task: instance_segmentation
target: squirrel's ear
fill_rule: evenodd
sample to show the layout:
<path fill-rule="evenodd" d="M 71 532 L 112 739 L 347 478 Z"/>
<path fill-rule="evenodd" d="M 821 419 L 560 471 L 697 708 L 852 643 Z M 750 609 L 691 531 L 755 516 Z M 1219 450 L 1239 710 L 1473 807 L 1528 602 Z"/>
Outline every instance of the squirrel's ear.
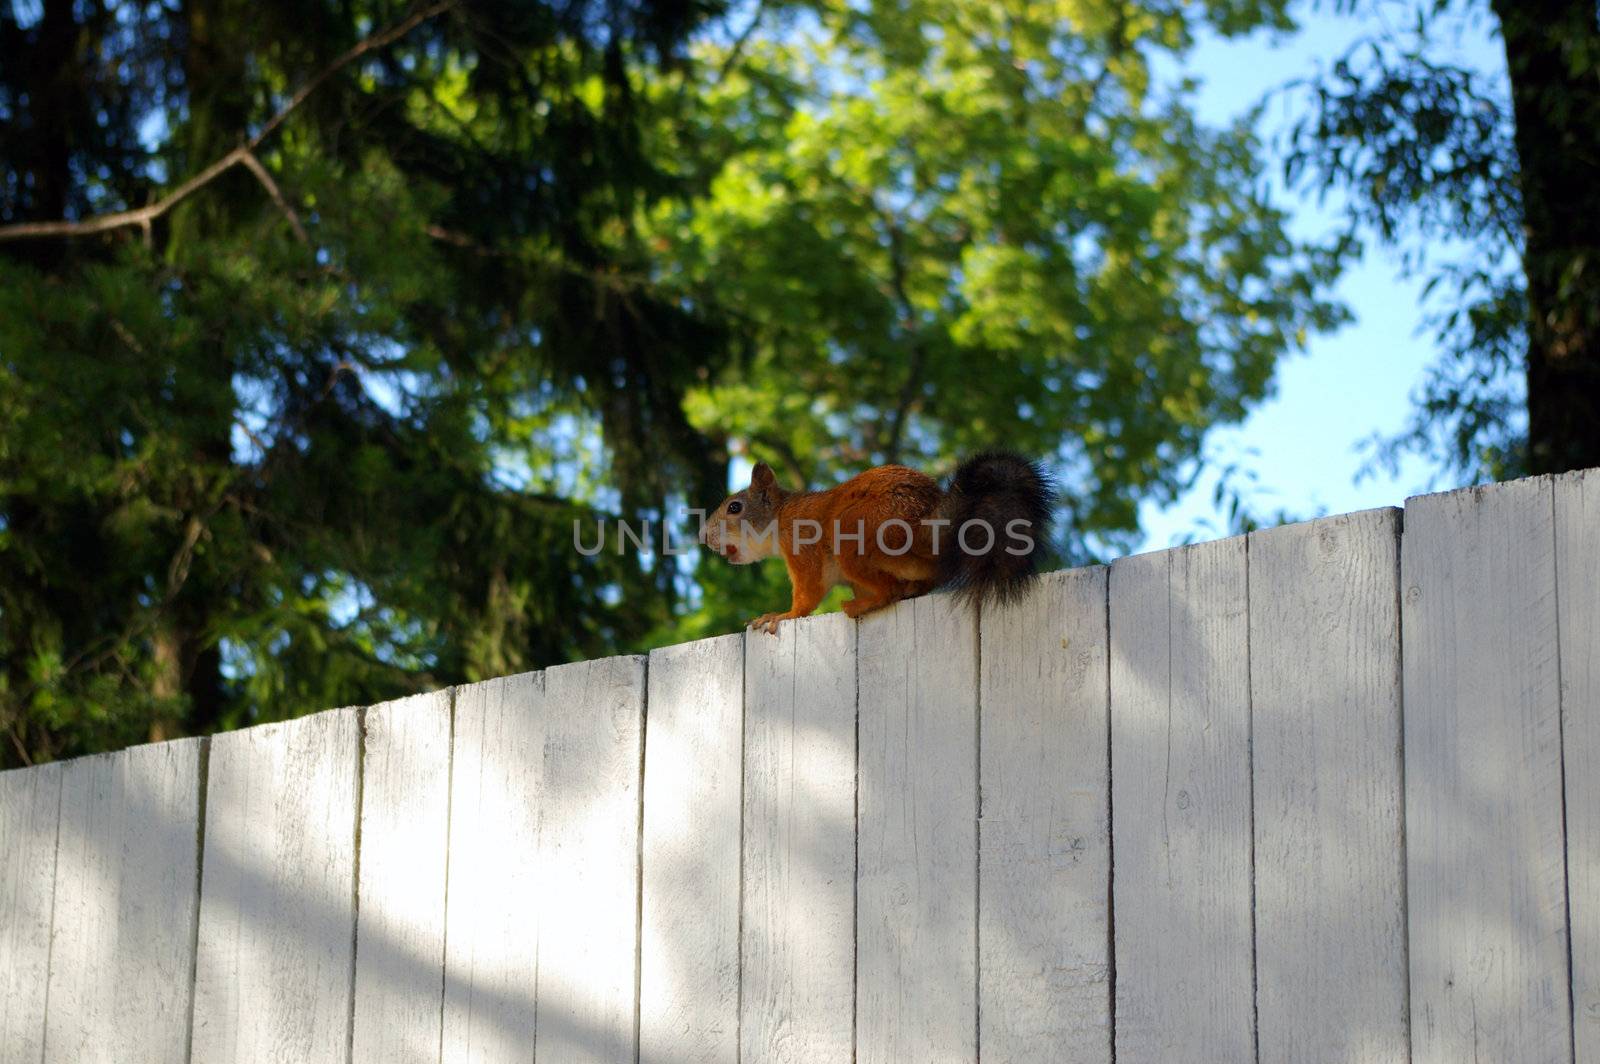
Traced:
<path fill-rule="evenodd" d="M 751 490 L 763 496 L 767 496 L 773 493 L 776 488 L 775 476 L 771 468 L 764 462 L 758 462 L 752 471 L 751 484 Z"/>

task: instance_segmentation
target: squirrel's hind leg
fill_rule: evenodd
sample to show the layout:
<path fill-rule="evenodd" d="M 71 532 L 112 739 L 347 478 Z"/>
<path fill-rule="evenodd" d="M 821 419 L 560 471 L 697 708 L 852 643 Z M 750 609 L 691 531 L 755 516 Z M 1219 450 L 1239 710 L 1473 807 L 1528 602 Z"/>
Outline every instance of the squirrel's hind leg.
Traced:
<path fill-rule="evenodd" d="M 877 567 L 871 560 L 858 555 L 840 555 L 838 561 L 842 574 L 851 587 L 855 597 L 842 603 L 842 611 L 853 618 L 891 604 L 904 596 L 905 581 Z"/>

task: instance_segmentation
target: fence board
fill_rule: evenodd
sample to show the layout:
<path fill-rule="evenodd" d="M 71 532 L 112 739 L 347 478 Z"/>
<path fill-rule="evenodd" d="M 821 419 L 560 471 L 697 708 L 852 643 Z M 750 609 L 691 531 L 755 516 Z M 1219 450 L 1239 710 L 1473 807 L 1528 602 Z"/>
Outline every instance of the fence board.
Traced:
<path fill-rule="evenodd" d="M 220 735 L 210 741 L 193 1028 L 192 1060 L 206 1063 L 291 1060 L 308 1064 L 343 1064 L 348 1053 L 354 930 L 354 853 L 360 749 L 358 711 L 346 709 Z"/>
<path fill-rule="evenodd" d="M 981 622 L 982 712 L 980 911 L 980 1044 L 984 1061 L 1104 1064 L 1111 1055 L 1108 904 L 1110 883 L 1106 570 L 1095 568 L 1050 574 L 1021 602 L 985 611 Z"/>
<path fill-rule="evenodd" d="M 1274 1062 L 1381 1064 L 1405 1060 L 1407 1043 L 1399 627 L 1399 511 L 1388 508 L 1252 533 L 1248 545 L 1254 795 L 1259 1059 Z"/>
<path fill-rule="evenodd" d="M 856 624 L 841 613 L 782 624 L 776 637 L 754 632 L 746 637 L 743 959 L 742 1060 L 748 1064 L 848 1064 L 851 1060 L 855 938 Z"/>
<path fill-rule="evenodd" d="M 857 935 L 857 1045 L 860 1064 L 943 1064 L 976 1059 L 976 971 L 977 635 L 974 613 L 946 594 L 913 599 L 861 619 L 859 626 L 859 845 Z"/>
<path fill-rule="evenodd" d="M 456 689 L 452 760 L 441 1062 L 532 1062 L 535 1042 L 535 997 L 541 892 L 537 855 L 537 826 L 544 748 L 544 673 L 528 673 Z"/>
<path fill-rule="evenodd" d="M 36 1064 L 43 1053 L 61 780 L 60 764 L 0 772 L 0 1064 Z"/>
<path fill-rule="evenodd" d="M 735 1063 L 738 1053 L 740 818 L 742 759 L 743 637 L 738 634 L 657 650 L 649 656 L 645 769 L 640 1004 L 640 1059 L 644 1064 Z"/>
<path fill-rule="evenodd" d="M 1236 1064 L 1254 1059 L 1251 918 L 1249 718 L 1245 541 L 1242 537 L 1119 560 L 1110 572 L 1111 693 L 1116 983 L 1116 1059 L 1121 1064 L 1182 1060 L 1195 1064 Z"/>
<path fill-rule="evenodd" d="M 539 843 L 544 905 L 539 935 L 537 1014 L 537 1060 L 551 1064 L 610 1064 L 631 1059 L 635 1052 L 642 754 L 645 658 L 616 657 L 553 667 L 545 672 L 545 740 Z"/>
<path fill-rule="evenodd" d="M 440 1044 L 443 951 L 449 819 L 451 738 L 451 693 L 445 690 L 372 707 L 365 714 L 359 872 L 356 971 L 351 1060 L 387 1064 L 437 1060 Z"/>
<path fill-rule="evenodd" d="M 195 921 L 199 902 L 197 886 L 202 739 L 139 746 L 117 753 L 79 759 L 63 765 L 45 1061 L 66 1064 L 133 1061 L 182 1063 L 188 1050 Z"/>
<path fill-rule="evenodd" d="M 1563 733 L 1566 793 L 1568 882 L 1572 930 L 1572 973 L 1576 1059 L 1579 1064 L 1600 1064 L 1600 471 L 1593 470 L 1559 477 L 1555 484 L 1555 506 Z"/>
<path fill-rule="evenodd" d="M 1552 485 L 1542 478 L 1408 500 L 1403 544 L 1406 791 L 1413 1059 L 1418 1064 L 1448 1064 L 1475 1059 L 1510 1064 L 1563 1064 L 1571 1058 L 1566 939 Z"/>

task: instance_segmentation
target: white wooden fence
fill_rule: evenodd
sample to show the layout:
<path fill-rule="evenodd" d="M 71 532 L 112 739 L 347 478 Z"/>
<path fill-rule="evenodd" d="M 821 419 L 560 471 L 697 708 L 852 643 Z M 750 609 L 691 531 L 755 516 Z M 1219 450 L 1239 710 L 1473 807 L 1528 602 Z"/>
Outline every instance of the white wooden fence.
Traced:
<path fill-rule="evenodd" d="M 937 595 L 855 622 L 836 615 L 629 657 L 578 663 L 398 702 L 0 774 L 0 1062 L 406 1062 L 936 1064 L 942 1062 L 1600 1064 L 1600 471 L 1413 499 L 1401 510 L 1367 511 L 1050 575 L 1024 603 L 979 618 Z"/>

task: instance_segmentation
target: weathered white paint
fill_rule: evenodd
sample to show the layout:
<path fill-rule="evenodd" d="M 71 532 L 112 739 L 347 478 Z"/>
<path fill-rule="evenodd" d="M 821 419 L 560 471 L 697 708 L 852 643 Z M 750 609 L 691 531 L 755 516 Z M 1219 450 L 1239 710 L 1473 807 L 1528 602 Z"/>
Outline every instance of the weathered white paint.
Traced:
<path fill-rule="evenodd" d="M 857 1059 L 863 1064 L 965 1064 L 976 1059 L 976 993 L 977 633 L 974 612 L 946 594 L 908 600 L 859 621 L 859 770 L 857 936 Z"/>
<path fill-rule="evenodd" d="M 40 1059 L 44 1042 L 58 819 L 61 791 L 61 765 L 54 764 L 0 773 L 0 1064 L 36 1064 Z"/>
<path fill-rule="evenodd" d="M 748 1064 L 848 1064 L 852 1059 L 855 924 L 856 668 L 856 623 L 840 613 L 798 623 L 784 622 L 776 636 L 755 632 L 746 635 L 742 1060 Z"/>
<path fill-rule="evenodd" d="M 542 883 L 536 1011 L 537 1059 L 541 1064 L 610 1064 L 631 1059 L 635 1050 L 642 737 L 644 724 L 645 658 L 618 657 L 557 666 L 546 670 L 543 704 L 545 735 L 538 857 Z"/>
<path fill-rule="evenodd" d="M 1399 615 L 1399 510 L 1374 510 L 1250 534 L 1248 543 L 1251 691 L 1253 734 L 1258 1030 L 1260 1060 L 1274 1062 L 1385 1064 L 1405 1060 L 1407 1051 Z"/>
<path fill-rule="evenodd" d="M 1547 477 L 1407 501 L 1402 554 L 1409 932 L 1413 1055 L 1414 1064 L 1456 1064 L 1477 1059 L 1502 1064 L 1564 1064 L 1572 1058 L 1567 961 L 1552 483 Z"/>
<path fill-rule="evenodd" d="M 1250 856 L 1251 840 L 1245 541 L 1242 537 L 1119 560 L 1110 572 L 1111 703 L 1116 984 L 1117 1064 L 1237 1064 L 1254 1059 Z"/>
<path fill-rule="evenodd" d="M 1561 690 L 1566 793 L 1568 885 L 1571 913 L 1573 1002 L 1577 1064 L 1600 1064 L 1600 470 L 1561 476 L 1555 484 L 1556 562 L 1559 615 Z"/>
<path fill-rule="evenodd" d="M 365 713 L 352 1056 L 354 1064 L 435 1061 L 440 1047 L 451 748 L 451 693 L 447 690 L 374 706 Z"/>
<path fill-rule="evenodd" d="M 1108 899 L 1110 879 L 1106 569 L 1094 568 L 1046 575 L 1021 602 L 984 611 L 981 624 L 982 714 L 980 913 L 980 1044 L 985 1062 L 1049 1061 L 1064 1064 L 1107 1064 L 1111 1053 Z"/>
<path fill-rule="evenodd" d="M 544 749 L 544 673 L 530 673 L 457 688 L 455 701 L 446 924 L 442 1064 L 533 1061 L 539 915 L 543 902 L 537 858 L 537 827 Z"/>
<path fill-rule="evenodd" d="M 640 1061 L 644 1064 L 736 1064 L 738 1047 L 740 841 L 740 796 L 742 765 L 743 637 L 737 634 L 658 650 L 649 656 L 645 768 L 640 1003 Z"/>
<path fill-rule="evenodd" d="M 219 735 L 210 744 L 191 1060 L 208 1064 L 292 1060 L 306 1064 L 343 1064 L 348 1055 L 354 930 L 355 843 L 360 742 L 358 711 L 345 709 Z"/>
<path fill-rule="evenodd" d="M 710 1061 L 785 1064 L 1017 1061 L 1221 1064 L 1456 1064 L 1600 1063 L 1600 493 L 1594 472 L 1411 500 L 1396 564 L 1394 512 L 1358 514 L 1046 577 L 1025 600 L 983 618 L 938 594 L 854 622 L 836 614 L 655 653 L 647 687 L 643 659 L 620 657 L 470 686 L 446 693 L 367 710 L 364 744 L 356 710 L 0 775 L 0 1063 L 140 1059 L 204 1061 L 519 1061 L 542 1064 Z"/>
<path fill-rule="evenodd" d="M 112 1064 L 129 1061 L 181 1064 L 187 1059 L 197 891 L 202 739 L 186 739 L 70 761 L 63 766 L 45 1063 Z"/>

